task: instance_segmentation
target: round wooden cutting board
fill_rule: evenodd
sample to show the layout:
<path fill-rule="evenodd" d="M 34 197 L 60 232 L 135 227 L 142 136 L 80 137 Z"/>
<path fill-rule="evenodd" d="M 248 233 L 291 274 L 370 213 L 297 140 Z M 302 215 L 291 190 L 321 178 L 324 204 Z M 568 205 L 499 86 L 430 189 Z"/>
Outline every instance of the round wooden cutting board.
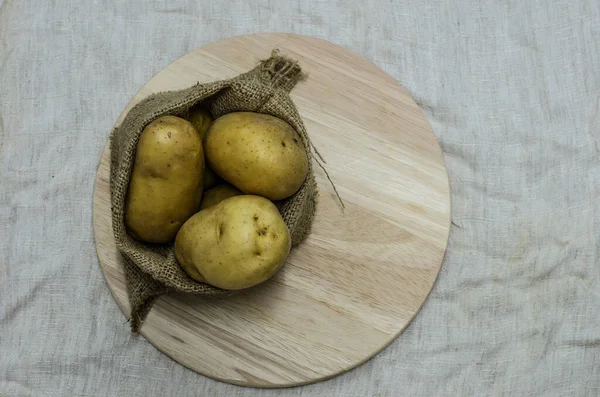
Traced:
<path fill-rule="evenodd" d="M 296 59 L 309 77 L 293 89 L 291 94 L 305 123 L 309 136 L 326 161 L 326 167 L 345 204 L 342 209 L 324 172 L 315 165 L 316 178 L 320 191 L 314 225 L 306 241 L 293 250 L 282 270 L 266 283 L 230 297 L 208 298 L 183 294 L 169 294 L 158 299 L 140 331 L 153 345 L 178 362 L 202 374 L 225 382 L 254 387 L 285 387 L 305 384 L 332 377 L 365 362 L 394 340 L 409 323 L 424 303 L 440 270 L 448 239 L 450 222 L 450 196 L 448 179 L 441 150 L 431 129 L 418 106 L 393 78 L 362 57 L 343 48 L 315 38 L 290 34 L 257 34 L 228 39 L 208 45 L 184 56 L 159 73 L 142 88 L 120 116 L 119 124 L 132 106 L 151 93 L 188 87 L 196 83 L 234 77 L 253 68 L 258 61 L 269 57 L 272 49 L 278 48 L 283 55 Z M 130 315 L 122 263 L 112 235 L 109 184 L 109 149 L 107 144 L 100 162 L 94 191 L 93 220 L 99 262 L 111 292 L 125 314 Z"/>

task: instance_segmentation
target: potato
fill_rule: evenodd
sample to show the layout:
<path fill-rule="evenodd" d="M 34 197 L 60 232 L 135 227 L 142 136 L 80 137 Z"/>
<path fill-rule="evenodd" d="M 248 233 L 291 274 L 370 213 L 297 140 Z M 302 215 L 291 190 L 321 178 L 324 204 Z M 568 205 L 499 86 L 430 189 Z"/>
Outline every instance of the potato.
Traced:
<path fill-rule="evenodd" d="M 297 191 L 305 180 L 308 170 L 308 158 L 297 133 L 291 126 L 281 119 L 268 115 L 249 112 L 233 112 L 220 117 L 213 122 L 205 138 L 205 153 L 208 164 L 220 176 L 247 194 L 259 195 L 275 201 L 289 197 Z"/>
<path fill-rule="evenodd" d="M 212 118 L 209 112 L 201 105 L 196 105 L 189 109 L 189 113 L 187 119 L 194 127 L 198 132 L 202 140 L 203 140 L 212 122 Z"/>
<path fill-rule="evenodd" d="M 272 277 L 286 260 L 291 247 L 291 241 L 289 231 L 274 204 L 265 198 L 253 195 L 241 195 L 226 199 L 216 205 L 200 211 L 189 219 L 181 228 L 175 240 L 175 255 L 180 265 L 191 278 L 223 289 L 232 290 L 244 289 L 260 283 Z"/>
<path fill-rule="evenodd" d="M 204 192 L 200 207 L 201 210 L 212 206 L 217 204 L 222 201 L 233 196 L 242 195 L 243 193 L 233 186 L 229 184 L 222 184 Z"/>
<path fill-rule="evenodd" d="M 202 104 L 198 104 L 190 108 L 187 119 L 199 133 L 202 140 L 203 140 L 213 120 L 210 114 Z M 218 184 L 220 178 L 208 167 L 205 167 L 204 182 L 204 190 L 210 189 Z"/>
<path fill-rule="evenodd" d="M 214 187 L 220 183 L 221 182 L 222 182 L 221 178 L 217 175 L 207 166 L 205 167 L 204 178 L 204 189 L 205 191 Z"/>
<path fill-rule="evenodd" d="M 174 116 L 162 116 L 151 122 L 142 132 L 139 140 L 125 204 L 125 223 L 131 234 L 137 239 L 152 243 L 164 243 L 172 241 L 183 223 L 199 209 L 203 189 L 204 157 L 202 142 L 198 133 L 188 121 Z"/>

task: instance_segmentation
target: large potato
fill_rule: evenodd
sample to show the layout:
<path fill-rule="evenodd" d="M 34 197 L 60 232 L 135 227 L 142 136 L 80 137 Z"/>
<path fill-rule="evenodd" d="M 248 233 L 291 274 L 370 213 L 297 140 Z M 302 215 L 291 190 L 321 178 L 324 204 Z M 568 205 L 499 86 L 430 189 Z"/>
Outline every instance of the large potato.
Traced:
<path fill-rule="evenodd" d="M 281 119 L 268 115 L 249 112 L 233 112 L 218 118 L 211 125 L 205 138 L 205 154 L 210 167 L 220 176 L 247 194 L 259 195 L 274 200 L 284 199 L 295 193 L 305 180 L 308 170 L 308 158 L 297 133 L 291 126 Z"/>
<path fill-rule="evenodd" d="M 288 256 L 291 246 L 289 231 L 274 204 L 265 198 L 252 195 L 242 195 L 229 198 L 192 216 L 181 228 L 175 240 L 175 252 L 177 260 L 188 275 L 194 279 L 223 289 L 236 290 L 250 287 L 265 281 L 276 273 Z"/>
<path fill-rule="evenodd" d="M 215 187 L 204 192 L 200 206 L 200 210 L 213 206 L 226 199 L 231 197 L 243 194 L 240 190 L 229 184 L 225 183 Z"/>
<path fill-rule="evenodd" d="M 184 119 L 173 116 L 162 116 L 153 121 L 142 131 L 139 141 L 125 205 L 125 223 L 131 234 L 138 239 L 152 243 L 165 243 L 173 240 L 182 224 L 198 210 L 202 196 L 204 168 L 204 154 L 201 138 L 192 125 Z"/>

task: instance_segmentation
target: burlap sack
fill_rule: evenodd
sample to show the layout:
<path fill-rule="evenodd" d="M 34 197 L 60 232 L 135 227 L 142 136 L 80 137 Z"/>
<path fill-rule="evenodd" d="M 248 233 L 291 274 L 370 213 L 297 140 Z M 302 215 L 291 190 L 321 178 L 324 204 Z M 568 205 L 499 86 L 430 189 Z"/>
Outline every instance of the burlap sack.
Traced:
<path fill-rule="evenodd" d="M 232 79 L 195 85 L 183 90 L 158 93 L 147 97 L 129 111 L 121 125 L 115 128 L 111 135 L 111 169 L 110 182 L 113 231 L 117 246 L 123 257 L 131 310 L 130 319 L 132 330 L 136 333 L 157 297 L 169 291 L 178 291 L 203 295 L 229 294 L 230 292 L 194 281 L 180 267 L 175 258 L 172 244 L 164 245 L 145 244 L 133 239 L 127 232 L 124 222 L 124 205 L 135 156 L 138 139 L 144 127 L 157 117 L 164 115 L 173 115 L 185 117 L 191 106 L 203 102 L 215 118 L 232 111 L 251 111 L 269 114 L 285 120 L 298 132 L 307 153 L 311 159 L 311 144 L 302 121 L 288 93 L 304 76 L 298 64 L 280 55 L 275 50 L 270 58 L 259 63 L 257 67 Z M 308 177 L 298 192 L 285 201 L 280 211 L 291 233 L 292 246 L 299 244 L 307 235 L 313 219 L 317 191 L 312 167 L 309 161 Z"/>

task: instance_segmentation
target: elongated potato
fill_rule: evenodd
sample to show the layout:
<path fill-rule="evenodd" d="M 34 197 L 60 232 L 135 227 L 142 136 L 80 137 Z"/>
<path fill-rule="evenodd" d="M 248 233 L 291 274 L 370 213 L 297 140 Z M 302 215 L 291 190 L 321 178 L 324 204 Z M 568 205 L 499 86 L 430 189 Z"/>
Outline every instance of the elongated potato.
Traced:
<path fill-rule="evenodd" d="M 137 239 L 152 243 L 165 243 L 173 241 L 179 229 L 188 218 L 198 211 L 202 196 L 204 168 L 204 155 L 201 137 L 189 122 L 181 118 L 173 116 L 164 116 L 158 118 L 145 127 L 138 142 L 135 160 L 125 205 L 125 222 L 130 233 Z"/>

